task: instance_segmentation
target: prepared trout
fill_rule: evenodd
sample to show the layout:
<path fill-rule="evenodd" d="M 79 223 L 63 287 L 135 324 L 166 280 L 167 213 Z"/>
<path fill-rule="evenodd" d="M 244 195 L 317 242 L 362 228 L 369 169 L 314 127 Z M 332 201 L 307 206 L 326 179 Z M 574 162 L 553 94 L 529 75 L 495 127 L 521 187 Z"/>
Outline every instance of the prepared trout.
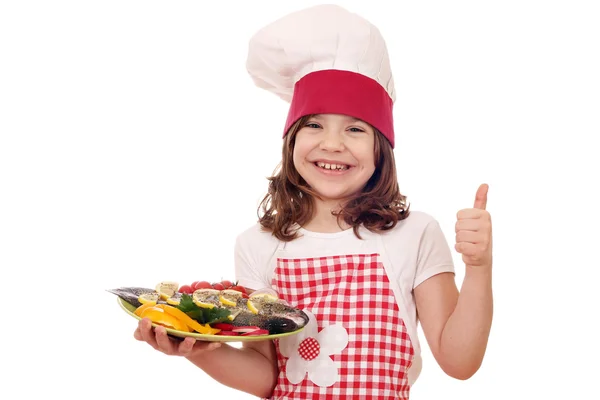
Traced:
<path fill-rule="evenodd" d="M 233 284 L 229 280 L 211 284 L 205 281 L 197 281 L 190 285 L 180 285 L 175 282 L 168 281 L 159 283 L 154 289 L 138 287 L 124 287 L 107 290 L 119 297 L 119 303 L 126 312 L 139 319 L 149 318 L 153 324 L 165 326 L 171 336 L 181 337 L 192 336 L 201 340 L 218 341 L 236 341 L 267 340 L 290 335 L 299 332 L 308 322 L 308 317 L 304 312 L 285 303 L 272 292 L 258 291 L 248 294 L 246 288 Z"/>

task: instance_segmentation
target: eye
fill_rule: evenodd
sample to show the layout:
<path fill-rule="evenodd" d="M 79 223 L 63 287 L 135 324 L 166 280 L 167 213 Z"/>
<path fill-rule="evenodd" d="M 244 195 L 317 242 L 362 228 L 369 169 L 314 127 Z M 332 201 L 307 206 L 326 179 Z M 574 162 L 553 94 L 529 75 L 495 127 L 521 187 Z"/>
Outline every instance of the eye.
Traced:
<path fill-rule="evenodd" d="M 310 122 L 306 124 L 305 127 L 311 128 L 314 129 L 318 129 L 322 127 L 318 124 L 314 122 Z"/>
<path fill-rule="evenodd" d="M 365 132 L 365 130 L 361 128 L 356 127 L 352 127 L 348 129 L 352 132 Z"/>

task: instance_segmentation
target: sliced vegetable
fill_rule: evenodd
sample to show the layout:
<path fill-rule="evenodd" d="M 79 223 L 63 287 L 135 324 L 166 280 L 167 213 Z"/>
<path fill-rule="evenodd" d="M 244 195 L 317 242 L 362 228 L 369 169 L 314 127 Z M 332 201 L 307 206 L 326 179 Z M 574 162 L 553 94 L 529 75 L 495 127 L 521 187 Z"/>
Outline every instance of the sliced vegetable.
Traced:
<path fill-rule="evenodd" d="M 238 327 L 234 327 L 231 331 L 241 333 L 246 333 L 260 330 L 261 328 L 257 326 L 242 326 Z"/>
<path fill-rule="evenodd" d="M 148 308 L 153 307 L 157 304 L 155 303 L 146 303 L 136 308 L 136 309 L 134 312 L 135 315 L 140 316 L 143 311 Z"/>
<path fill-rule="evenodd" d="M 186 324 L 179 320 L 173 316 L 168 314 L 162 309 L 157 306 L 150 307 L 144 310 L 140 314 L 140 318 L 149 318 L 153 323 L 157 324 L 173 329 L 185 332 L 189 332 L 191 331 Z"/>
<path fill-rule="evenodd" d="M 156 306 L 163 309 L 167 314 L 171 315 L 176 318 L 182 322 L 188 327 L 202 334 L 212 334 L 219 333 L 220 329 L 211 328 L 208 324 L 202 325 L 188 316 L 187 314 L 180 310 L 174 307 L 168 305 L 160 304 Z"/>
<path fill-rule="evenodd" d="M 221 331 L 215 335 L 228 336 L 240 336 L 240 334 L 236 332 L 228 331 Z"/>
<path fill-rule="evenodd" d="M 226 331 L 231 331 L 234 327 L 235 326 L 230 324 L 224 323 L 216 323 L 211 325 L 216 329 L 220 329 Z"/>
<path fill-rule="evenodd" d="M 269 335 L 269 331 L 268 330 L 260 329 L 258 330 L 249 332 L 241 334 L 241 336 L 260 336 Z"/>

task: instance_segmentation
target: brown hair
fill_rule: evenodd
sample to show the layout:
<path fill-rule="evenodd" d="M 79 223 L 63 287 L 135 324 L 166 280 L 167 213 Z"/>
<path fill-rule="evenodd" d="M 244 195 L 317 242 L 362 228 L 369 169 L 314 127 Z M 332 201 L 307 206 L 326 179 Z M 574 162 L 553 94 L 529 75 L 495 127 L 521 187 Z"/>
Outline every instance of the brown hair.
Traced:
<path fill-rule="evenodd" d="M 293 227 L 297 224 L 301 227 L 312 219 L 314 208 L 314 197 L 319 198 L 318 194 L 312 190 L 296 170 L 293 161 L 293 156 L 296 134 L 312 116 L 301 117 L 292 127 L 284 139 L 282 154 L 282 160 L 269 180 L 268 191 L 258 207 L 259 222 L 265 230 L 269 231 L 280 240 L 288 242 L 298 237 Z M 379 232 L 391 229 L 401 220 L 409 216 L 409 207 L 406 203 L 406 197 L 400 193 L 397 179 L 393 149 L 388 141 L 377 129 L 373 128 L 375 132 L 375 171 L 361 192 L 349 199 L 335 215 L 353 228 L 355 234 L 359 239 L 358 227 L 362 225 L 370 231 Z"/>

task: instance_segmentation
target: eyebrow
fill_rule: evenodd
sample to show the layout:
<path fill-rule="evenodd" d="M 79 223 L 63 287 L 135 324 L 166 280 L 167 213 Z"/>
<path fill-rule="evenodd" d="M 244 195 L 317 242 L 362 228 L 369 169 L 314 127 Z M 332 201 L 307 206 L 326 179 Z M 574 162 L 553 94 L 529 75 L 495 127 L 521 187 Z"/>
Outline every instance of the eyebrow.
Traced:
<path fill-rule="evenodd" d="M 366 123 L 365 121 L 358 118 L 347 115 L 345 115 L 346 118 L 351 120 L 353 122 L 359 122 Z M 311 118 L 322 119 L 322 114 L 314 114 Z"/>

